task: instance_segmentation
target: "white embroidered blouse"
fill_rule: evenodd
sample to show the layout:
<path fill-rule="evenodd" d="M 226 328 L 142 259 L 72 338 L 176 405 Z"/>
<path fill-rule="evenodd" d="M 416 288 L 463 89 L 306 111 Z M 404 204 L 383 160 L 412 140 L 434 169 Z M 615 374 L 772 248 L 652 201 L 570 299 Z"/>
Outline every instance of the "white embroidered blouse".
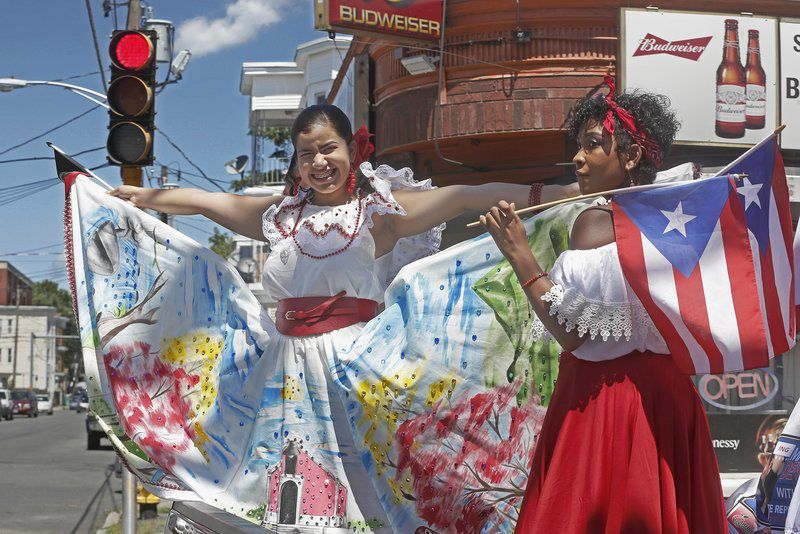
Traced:
<path fill-rule="evenodd" d="M 373 225 L 373 217 L 391 214 L 405 216 L 405 211 L 394 199 L 392 191 L 402 189 L 428 190 L 432 188 L 430 180 L 415 181 L 411 170 L 407 168 L 396 170 L 383 164 L 374 170 L 368 161 L 359 166 L 361 171 L 368 179 L 374 190 L 341 206 L 319 206 L 310 201 L 303 203 L 304 197 L 289 197 L 267 209 L 262 218 L 264 234 L 270 246 L 270 253 L 265 263 L 262 282 L 269 299 L 275 301 L 292 297 L 329 296 L 345 290 L 348 296 L 370 299 L 382 302 L 385 288 L 402 266 L 415 260 L 437 252 L 444 225 L 415 236 L 400 239 L 391 252 L 375 259 L 375 243 L 369 230 Z"/>
<path fill-rule="evenodd" d="M 594 249 L 565 251 L 557 259 L 548 276 L 555 285 L 541 299 L 550 303 L 550 315 L 566 326 L 567 331 L 577 330 L 579 336 L 588 338 L 572 353 L 578 358 L 591 361 L 610 360 L 637 351 L 649 351 L 659 354 L 668 354 L 667 346 L 638 298 L 625 280 L 620 263 L 616 242 Z M 531 331 L 535 339 L 553 338 L 535 314 Z"/>

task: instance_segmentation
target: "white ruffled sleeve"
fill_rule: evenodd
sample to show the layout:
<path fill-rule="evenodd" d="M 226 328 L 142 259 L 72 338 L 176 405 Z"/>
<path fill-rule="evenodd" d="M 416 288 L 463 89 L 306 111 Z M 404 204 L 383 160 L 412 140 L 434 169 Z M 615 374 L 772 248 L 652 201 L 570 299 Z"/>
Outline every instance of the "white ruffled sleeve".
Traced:
<path fill-rule="evenodd" d="M 368 228 L 372 226 L 372 215 L 376 214 L 380 215 L 391 214 L 405 216 L 406 212 L 394 198 L 392 191 L 409 190 L 426 191 L 434 188 L 430 179 L 419 181 L 414 179 L 412 169 L 404 168 L 397 170 L 387 165 L 381 165 L 374 170 L 370 162 L 363 162 L 360 167 L 361 173 L 368 178 L 375 192 L 369 195 L 366 205 L 366 223 Z M 388 284 L 405 265 L 438 252 L 445 224 L 444 223 L 423 233 L 403 238 L 399 240 L 387 259 L 389 263 L 386 283 Z"/>
<path fill-rule="evenodd" d="M 643 306 L 625 280 L 619 261 L 616 243 L 589 250 L 572 250 L 562 253 L 556 261 L 549 276 L 555 285 L 540 298 L 550 303 L 550 315 L 557 317 L 559 323 L 566 326 L 567 331 L 577 330 L 579 336 L 588 338 L 572 353 L 578 358 L 594 361 L 608 360 L 636 351 L 649 351 L 661 354 L 668 354 L 666 345 Z M 535 316 L 531 331 L 535 339 L 551 338 L 541 321 Z"/>

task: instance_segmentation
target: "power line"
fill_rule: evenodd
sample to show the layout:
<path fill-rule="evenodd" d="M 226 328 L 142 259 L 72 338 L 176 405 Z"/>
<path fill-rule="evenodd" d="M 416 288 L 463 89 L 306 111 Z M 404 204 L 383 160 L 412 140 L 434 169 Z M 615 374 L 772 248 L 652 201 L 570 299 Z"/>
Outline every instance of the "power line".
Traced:
<path fill-rule="evenodd" d="M 208 177 L 204 171 L 190 159 L 182 149 L 176 145 L 162 129 L 158 127 L 155 128 L 161 133 L 170 145 L 180 153 L 182 157 L 200 173 L 202 177 L 211 183 L 225 193 L 225 189 L 216 183 L 216 181 Z"/>
<path fill-rule="evenodd" d="M 0 160 L 0 164 L 43 160 L 54 160 L 55 158 L 51 156 L 41 156 L 35 157 L 20 158 L 5 160 Z M 94 148 L 81 151 L 70 155 L 70 157 L 76 157 L 88 153 L 98 151 L 107 148 L 104 146 Z"/>
<path fill-rule="evenodd" d="M 92 12 L 89 0 L 85 0 L 85 4 L 92 35 L 94 47 L 98 64 L 99 71 L 103 87 L 106 92 L 109 90 L 106 82 L 105 74 L 101 58 L 95 26 Z"/>
<path fill-rule="evenodd" d="M 92 72 L 76 75 L 57 79 L 49 80 L 51 82 L 60 82 L 72 80 L 90 76 L 94 75 L 99 73 L 99 71 L 92 71 Z"/>
<path fill-rule="evenodd" d="M 209 235 L 215 235 L 211 232 L 207 230 L 191 224 L 184 221 L 175 221 L 179 224 L 187 226 L 193 229 Z"/>
<path fill-rule="evenodd" d="M 81 118 L 91 112 L 101 107 L 99 104 L 92 107 L 60 124 L 42 133 L 4 150 L 0 154 L 1 155 L 5 154 L 11 151 L 43 137 Z"/>
<path fill-rule="evenodd" d="M 0 255 L 4 256 L 13 255 L 24 254 L 38 251 L 56 247 L 57 246 L 61 247 L 64 244 L 60 242 L 56 243 L 50 245 L 29 249 L 2 254 Z"/>

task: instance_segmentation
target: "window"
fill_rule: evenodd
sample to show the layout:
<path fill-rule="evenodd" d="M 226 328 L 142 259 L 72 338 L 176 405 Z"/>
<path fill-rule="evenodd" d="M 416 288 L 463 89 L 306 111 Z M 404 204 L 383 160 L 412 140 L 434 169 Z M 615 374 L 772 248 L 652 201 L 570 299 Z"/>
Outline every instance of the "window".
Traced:
<path fill-rule="evenodd" d="M 12 325 L 13 319 L 8 319 L 7 322 L 9 332 L 11 331 L 12 327 Z"/>
<path fill-rule="evenodd" d="M 8 362 L 12 362 L 13 356 L 12 351 L 14 350 L 11 348 L 7 348 L 7 360 Z"/>
<path fill-rule="evenodd" d="M 325 93 L 319 93 L 315 94 L 316 104 L 325 104 L 327 99 Z"/>

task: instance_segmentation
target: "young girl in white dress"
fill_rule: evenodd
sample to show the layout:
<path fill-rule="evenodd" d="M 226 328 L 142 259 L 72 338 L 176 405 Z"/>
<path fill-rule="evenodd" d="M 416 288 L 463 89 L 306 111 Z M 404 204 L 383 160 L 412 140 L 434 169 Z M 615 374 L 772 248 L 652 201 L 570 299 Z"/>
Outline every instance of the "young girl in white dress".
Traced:
<path fill-rule="evenodd" d="M 256 427 L 264 434 L 253 440 L 266 450 L 279 451 L 281 459 L 267 470 L 270 481 L 308 475 L 313 469 L 325 475 L 318 493 L 308 485 L 295 485 L 297 508 L 283 506 L 285 487 L 270 483 L 264 523 L 269 526 L 288 524 L 380 532 L 391 530 L 351 432 L 343 405 L 347 395 L 332 377 L 343 364 L 339 358 L 378 309 L 389 277 L 404 264 L 437 251 L 443 223 L 469 210 L 484 211 L 502 199 L 524 206 L 577 194 L 577 188 L 570 187 L 492 183 L 474 186 L 431 187 L 430 181 L 416 182 L 409 169 L 373 168 L 369 163 L 357 164 L 368 155 L 364 134 L 355 139 L 348 118 L 339 108 L 316 104 L 300 113 L 291 131 L 301 186 L 293 196 L 254 197 L 185 189 L 163 190 L 121 186 L 110 193 L 142 207 L 174 214 L 201 214 L 238 234 L 268 242 L 271 250 L 263 269 L 263 286 L 270 300 L 277 302 L 277 334 L 261 358 L 272 358 L 278 374 L 286 377 L 280 398 L 262 407 Z"/>

